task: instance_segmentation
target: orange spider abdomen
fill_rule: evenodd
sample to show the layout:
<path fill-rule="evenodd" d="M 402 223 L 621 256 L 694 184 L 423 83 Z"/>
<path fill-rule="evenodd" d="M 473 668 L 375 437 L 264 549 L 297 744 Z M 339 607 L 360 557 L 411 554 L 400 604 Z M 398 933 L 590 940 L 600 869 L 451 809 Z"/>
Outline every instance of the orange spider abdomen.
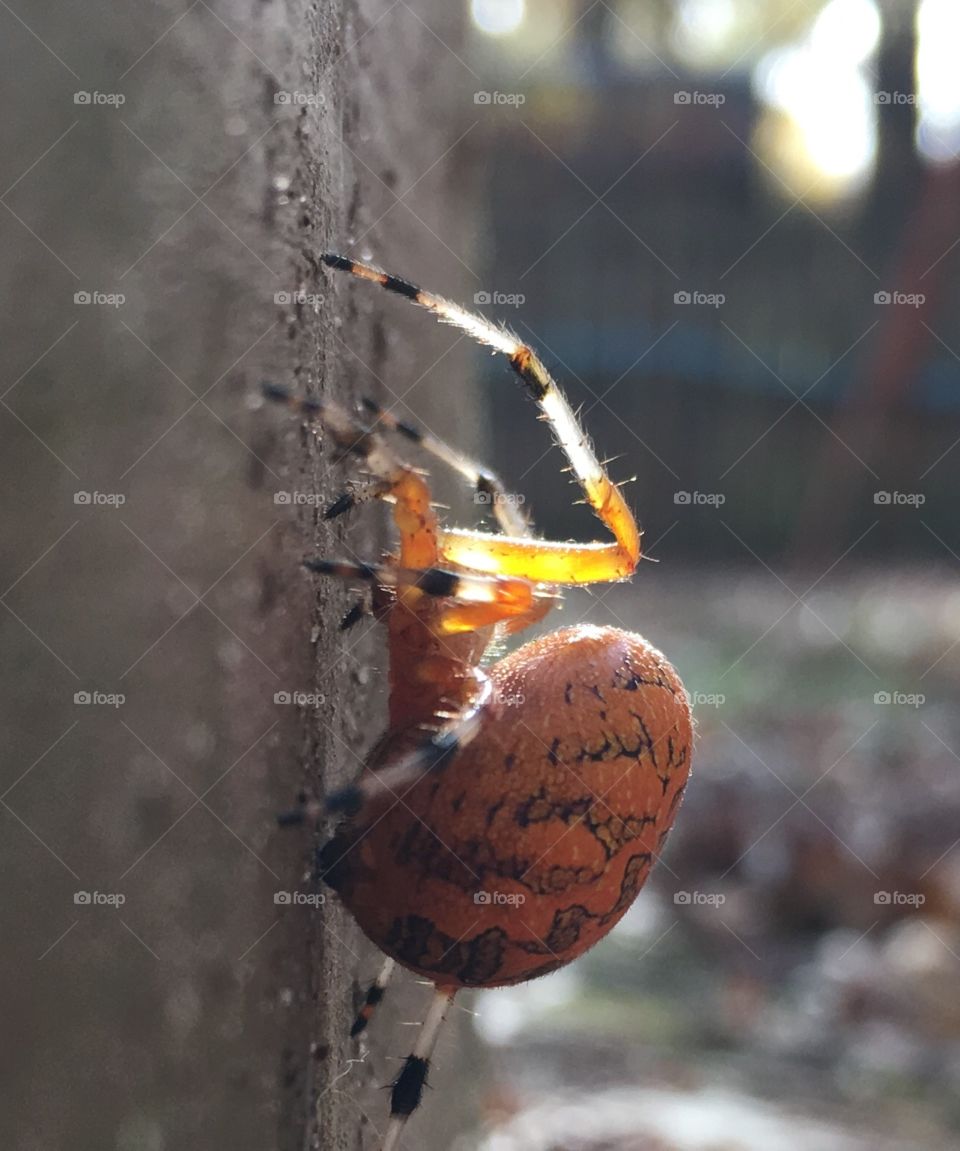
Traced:
<path fill-rule="evenodd" d="M 322 853 L 321 869 L 370 939 L 395 960 L 443 985 L 489 987 L 521 982 L 570 962 L 608 933 L 635 899 L 674 820 L 691 765 L 692 725 L 689 703 L 677 674 L 663 656 L 640 636 L 613 628 L 578 624 L 528 643 L 490 668 L 495 698 L 474 740 L 407 790 L 376 800 L 355 820 L 346 822 Z M 404 747 L 410 736 L 394 736 L 381 746 L 369 771 Z"/>

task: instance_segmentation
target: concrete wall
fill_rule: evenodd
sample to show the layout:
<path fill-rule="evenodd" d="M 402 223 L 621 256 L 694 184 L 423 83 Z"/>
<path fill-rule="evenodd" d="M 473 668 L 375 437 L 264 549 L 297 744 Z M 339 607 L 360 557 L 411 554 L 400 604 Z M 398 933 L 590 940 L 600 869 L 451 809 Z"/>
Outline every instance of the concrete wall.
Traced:
<path fill-rule="evenodd" d="M 335 628 L 349 601 L 342 587 L 314 587 L 298 568 L 305 551 L 374 554 L 381 548 L 377 512 L 331 532 L 312 507 L 274 502 L 276 492 L 336 493 L 347 474 L 283 412 L 259 407 L 257 384 L 264 377 L 335 396 L 415 379 L 445 341 L 398 308 L 384 325 L 384 300 L 321 272 L 316 253 L 360 241 L 385 262 L 428 278 L 441 250 L 396 199 L 455 141 L 458 125 L 441 92 L 456 61 L 436 37 L 456 43 L 460 9 L 431 0 L 407 4 L 271 2 L 63 6 L 45 2 L 0 12 L 0 51 L 13 105 L 0 126 L 5 333 L 0 553 L 3 727 L 0 952 L 0 1142 L 4 1147 L 155 1151 L 192 1146 L 243 1149 L 371 1146 L 387 1112 L 386 1084 L 407 1050 L 427 989 L 405 986 L 365 1047 L 344 1038 L 361 984 L 375 973 L 379 959 L 332 900 L 319 910 L 275 904 L 276 891 L 310 891 L 310 834 L 275 831 L 273 817 L 300 789 L 351 776 L 382 715 L 383 636 L 363 626 L 343 639 Z M 417 213 L 455 243 L 464 194 L 443 162 L 417 187 Z M 448 1104 L 427 1114 L 417 1136 L 444 1147 L 460 1120 Z M 276 692 L 321 695 L 316 709 L 275 703 Z M 452 1031 L 435 1082 L 454 1073 Z M 300 290 L 318 298 L 297 306 L 276 297 Z M 428 415 L 438 396 L 427 388 L 416 403 Z M 124 702 L 74 702 L 79 692 Z M 444 265 L 444 290 L 456 291 L 455 273 Z"/>

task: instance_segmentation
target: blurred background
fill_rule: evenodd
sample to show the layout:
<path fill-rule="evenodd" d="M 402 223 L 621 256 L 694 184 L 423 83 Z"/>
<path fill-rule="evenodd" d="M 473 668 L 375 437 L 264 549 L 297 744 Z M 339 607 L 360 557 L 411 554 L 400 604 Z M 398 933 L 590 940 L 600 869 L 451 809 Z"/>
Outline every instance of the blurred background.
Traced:
<path fill-rule="evenodd" d="M 641 630 L 675 661 L 693 697 L 699 732 L 693 781 L 665 857 L 621 929 L 579 964 L 526 987 L 476 997 L 477 1031 L 492 1053 L 484 1151 L 931 1148 L 960 1146 L 960 684 L 960 547 L 954 501 L 960 452 L 960 93 L 954 56 L 960 29 L 956 0 L 566 0 L 472 0 L 455 97 L 464 135 L 446 162 L 470 165 L 477 211 L 473 247 L 439 255 L 484 313 L 501 318 L 541 350 L 583 418 L 642 518 L 648 557 L 631 585 L 568 595 L 562 615 Z M 482 357 L 484 454 L 525 497 L 539 529 L 560 539 L 597 532 L 530 408 L 525 412 L 500 362 Z"/>
<path fill-rule="evenodd" d="M 618 931 L 572 967 L 518 989 L 474 995 L 440 1043 L 426 1113 L 411 1124 L 407 1145 L 473 1151 L 943 1151 L 960 1146 L 960 539 L 954 500 L 960 457 L 960 2 L 949 0 L 274 0 L 235 5 L 168 0 L 122 16 L 103 0 L 86 7 L 0 5 L 1 48 L 19 112 L 0 125 L 6 289 L 1 629 L 5 659 L 0 983 L 6 991 L 0 1143 L 19 1148 L 300 1147 L 319 1107 L 323 1151 L 375 1146 L 390 1081 L 425 993 L 407 976 L 367 1047 L 346 1040 L 348 1010 L 378 962 L 331 900 L 322 915 L 276 908 L 276 890 L 309 883 L 308 845 L 275 836 L 271 818 L 302 782 L 298 757 L 333 780 L 351 776 L 383 715 L 384 642 L 376 626 L 340 639 L 346 590 L 313 587 L 297 571 L 305 549 L 368 556 L 380 545 L 375 508 L 349 524 L 323 524 L 315 493 L 345 479 L 310 439 L 257 406 L 259 379 L 380 399 L 497 468 L 546 536 L 597 538 L 548 434 L 502 362 L 403 304 L 328 278 L 315 254 L 333 243 L 504 321 L 540 349 L 641 518 L 647 558 L 631 584 L 572 592 L 547 626 L 586 620 L 639 630 L 668 655 L 689 688 L 699 729 L 693 779 L 663 859 Z M 475 525 L 485 511 L 446 477 L 437 477 L 451 520 Z M 82 890 L 125 895 L 125 907 L 80 907 Z"/>

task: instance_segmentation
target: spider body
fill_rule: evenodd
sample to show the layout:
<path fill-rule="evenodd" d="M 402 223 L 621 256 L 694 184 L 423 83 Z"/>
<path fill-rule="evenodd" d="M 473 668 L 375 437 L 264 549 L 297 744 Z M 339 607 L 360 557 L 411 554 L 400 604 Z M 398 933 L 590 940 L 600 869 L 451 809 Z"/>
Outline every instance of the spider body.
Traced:
<path fill-rule="evenodd" d="M 437 1034 L 453 997 L 461 987 L 493 987 L 523 982 L 574 960 L 611 930 L 638 894 L 676 816 L 691 763 L 692 723 L 688 701 L 677 674 L 661 654 L 639 635 L 607 627 L 579 624 L 536 638 L 487 668 L 481 662 L 492 640 L 540 621 L 559 598 L 559 588 L 629 578 L 640 559 L 640 530 L 619 489 L 609 478 L 561 391 L 533 350 L 505 329 L 392 275 L 331 253 L 323 262 L 405 297 L 502 353 L 551 426 L 589 505 L 614 538 L 611 542 L 573 543 L 538 539 L 494 473 L 367 400 L 372 426 L 328 401 L 297 399 L 279 387 L 265 391 L 323 427 L 334 443 L 359 462 L 369 477 L 340 496 L 327 511 L 328 520 L 369 499 L 387 499 L 393 507 L 398 549 L 378 564 L 312 559 L 305 566 L 319 574 L 365 583 L 387 628 L 390 660 L 388 730 L 371 751 L 359 780 L 327 796 L 319 811 L 346 816 L 318 855 L 318 873 L 341 897 L 367 936 L 389 956 L 354 1025 L 352 1035 L 367 1026 L 396 962 L 432 980 L 435 995 L 412 1052 L 393 1086 L 390 1122 L 381 1151 L 395 1151 L 405 1120 L 420 1102 Z M 455 469 L 481 492 L 497 519 L 500 533 L 451 528 L 439 521 L 425 475 L 396 455 L 387 440 L 393 433 Z M 355 606 L 344 620 L 353 624 L 364 613 Z"/>
<path fill-rule="evenodd" d="M 493 697 L 476 737 L 441 770 L 420 778 L 397 804 L 388 794 L 369 804 L 362 819 L 350 820 L 323 850 L 320 867 L 369 938 L 396 961 L 445 987 L 489 987 L 522 982 L 570 962 L 608 933 L 634 900 L 669 830 L 687 778 L 691 740 L 690 716 L 678 676 L 659 653 L 638 636 L 611 628 L 580 625 L 559 630 L 527 644 L 489 668 Z M 391 736 L 381 745 L 367 770 L 373 773 L 409 745 L 409 737 Z"/>

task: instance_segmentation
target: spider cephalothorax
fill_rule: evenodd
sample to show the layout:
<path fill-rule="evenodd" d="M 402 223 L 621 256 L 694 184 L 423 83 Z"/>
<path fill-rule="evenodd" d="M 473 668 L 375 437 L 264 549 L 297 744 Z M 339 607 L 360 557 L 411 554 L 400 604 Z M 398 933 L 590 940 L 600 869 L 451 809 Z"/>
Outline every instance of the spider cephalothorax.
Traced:
<path fill-rule="evenodd" d="M 567 627 L 525 644 L 486 669 L 479 664 L 494 635 L 518 631 L 544 616 L 563 587 L 630 577 L 640 557 L 640 533 L 623 496 L 602 467 L 562 393 L 534 352 L 504 328 L 375 268 L 330 253 L 323 262 L 398 293 L 503 353 L 550 423 L 590 506 L 615 537 L 608 543 L 562 543 L 538 539 L 494 474 L 367 400 L 371 425 L 326 402 L 295 399 L 279 388 L 267 392 L 323 425 L 341 448 L 361 460 L 370 478 L 335 501 L 327 515 L 339 514 L 366 498 L 390 499 L 399 538 L 397 554 L 376 565 L 311 559 L 311 570 L 370 584 L 388 631 L 390 666 L 389 724 L 356 783 L 326 798 L 325 809 L 347 815 L 319 856 L 321 877 L 340 894 L 365 934 L 389 956 L 352 1030 L 364 1029 L 396 962 L 433 980 L 436 994 L 415 1046 L 394 1086 L 384 1151 L 396 1148 L 404 1121 L 420 1100 L 439 1026 L 457 989 L 520 983 L 574 960 L 611 930 L 634 900 L 672 825 L 690 769 L 692 726 L 688 701 L 677 674 L 658 651 L 635 633 L 584 624 Z M 458 470 L 490 501 L 502 534 L 450 528 L 439 523 L 424 475 L 393 454 L 384 433 L 395 433 Z"/>

